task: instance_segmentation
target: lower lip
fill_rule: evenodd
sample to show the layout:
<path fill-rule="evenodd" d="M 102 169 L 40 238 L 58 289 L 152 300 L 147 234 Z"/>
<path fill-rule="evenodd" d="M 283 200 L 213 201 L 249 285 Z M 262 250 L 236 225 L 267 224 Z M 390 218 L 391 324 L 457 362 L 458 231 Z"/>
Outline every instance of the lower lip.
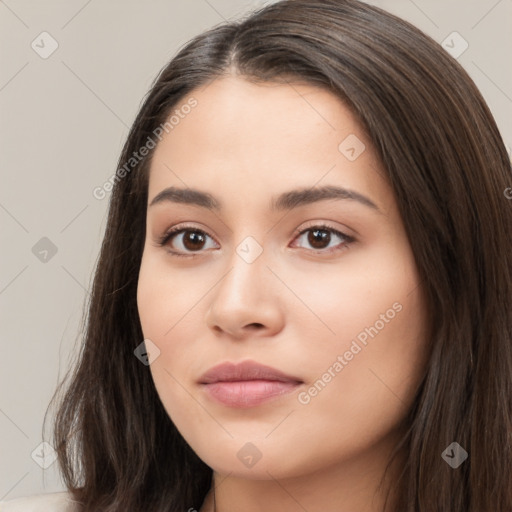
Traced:
<path fill-rule="evenodd" d="M 296 382 L 288 382 L 261 380 L 251 380 L 249 381 L 219 382 L 207 384 L 202 384 L 205 390 L 215 400 L 231 407 L 242 408 L 252 407 L 268 401 L 278 396 L 289 393 L 297 389 L 300 383 Z"/>

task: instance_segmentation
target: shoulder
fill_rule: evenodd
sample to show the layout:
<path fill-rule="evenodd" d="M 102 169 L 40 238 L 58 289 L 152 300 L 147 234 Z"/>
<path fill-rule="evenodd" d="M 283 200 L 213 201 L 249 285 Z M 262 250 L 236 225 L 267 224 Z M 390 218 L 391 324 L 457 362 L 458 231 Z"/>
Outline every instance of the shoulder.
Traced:
<path fill-rule="evenodd" d="M 41 494 L 14 499 L 6 501 L 0 501 L 0 512 L 79 512 L 78 504 L 74 502 L 69 492 L 57 492 L 53 493 Z"/>

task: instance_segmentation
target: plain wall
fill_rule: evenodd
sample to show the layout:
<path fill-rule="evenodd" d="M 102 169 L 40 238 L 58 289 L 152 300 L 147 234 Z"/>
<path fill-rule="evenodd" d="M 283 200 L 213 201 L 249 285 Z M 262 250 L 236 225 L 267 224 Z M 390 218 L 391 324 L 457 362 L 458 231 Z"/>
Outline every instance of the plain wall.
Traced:
<path fill-rule="evenodd" d="M 0 500 L 64 489 L 55 463 L 43 470 L 34 460 L 41 442 L 43 417 L 56 386 L 69 366 L 69 356 L 75 348 L 84 301 L 88 292 L 105 225 L 108 199 L 96 200 L 91 193 L 115 172 L 118 156 L 145 93 L 158 72 L 183 44 L 201 31 L 270 2 L 239 0 L 122 0 L 98 1 L 76 0 L 6 0 L 0 3 L 0 125 L 2 186 L 0 190 L 0 219 L 2 230 L 0 289 L 1 332 L 0 403 Z M 472 77 L 489 104 L 509 150 L 512 142 L 512 75 L 509 56 L 512 45 L 512 0 L 386 0 L 370 2 L 409 20 L 440 43 L 456 30 L 469 45 L 458 59 Z M 45 59 L 41 57 L 51 50 L 51 37 L 39 35 L 46 30 L 58 44 L 57 50 Z M 451 45 L 461 49 L 462 40 L 457 39 Z"/>

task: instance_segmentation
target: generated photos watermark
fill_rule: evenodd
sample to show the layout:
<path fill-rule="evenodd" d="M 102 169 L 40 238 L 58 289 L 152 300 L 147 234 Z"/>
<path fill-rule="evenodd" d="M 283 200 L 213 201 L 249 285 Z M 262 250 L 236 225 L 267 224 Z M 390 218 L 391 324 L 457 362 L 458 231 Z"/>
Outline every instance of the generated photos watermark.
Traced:
<path fill-rule="evenodd" d="M 368 345 L 369 338 L 373 339 L 390 323 L 403 308 L 402 303 L 396 302 L 386 312 L 379 315 L 379 319 L 375 321 L 373 325 L 364 329 L 353 339 L 349 350 L 346 350 L 342 355 L 338 355 L 335 360 L 326 370 L 319 379 L 305 391 L 300 392 L 297 397 L 300 404 L 306 405 L 323 390 L 332 379 L 337 376 L 362 349 Z"/>
<path fill-rule="evenodd" d="M 195 98 L 191 97 L 186 104 L 182 105 L 179 109 L 175 109 L 173 113 L 166 122 L 160 125 L 153 130 L 152 134 L 159 141 L 157 142 L 152 136 L 148 136 L 145 144 L 132 154 L 128 161 L 113 174 L 100 186 L 93 188 L 93 195 L 96 200 L 103 200 L 107 195 L 107 193 L 112 191 L 114 184 L 122 179 L 126 176 L 148 155 L 150 151 L 156 147 L 157 143 L 162 140 L 164 132 L 168 134 L 172 130 L 191 112 L 193 108 L 197 106 L 198 102 Z"/>

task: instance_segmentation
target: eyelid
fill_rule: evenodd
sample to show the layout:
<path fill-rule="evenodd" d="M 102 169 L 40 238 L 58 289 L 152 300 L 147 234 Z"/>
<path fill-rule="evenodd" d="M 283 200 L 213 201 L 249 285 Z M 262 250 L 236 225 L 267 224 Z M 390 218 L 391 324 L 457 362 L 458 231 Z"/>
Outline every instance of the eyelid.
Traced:
<path fill-rule="evenodd" d="M 170 239 L 185 231 L 194 231 L 202 233 L 207 236 L 213 240 L 218 244 L 214 237 L 206 230 L 195 225 L 190 225 L 186 223 L 184 224 L 178 224 L 166 230 L 162 236 L 157 237 L 156 241 L 158 246 L 164 247 Z M 172 250 L 174 251 L 169 251 L 174 255 L 193 256 L 201 254 L 201 251 L 195 254 L 194 253 L 184 254 L 180 252 Z"/>
<path fill-rule="evenodd" d="M 294 241 L 306 232 L 317 228 L 317 230 L 323 230 L 332 232 L 344 238 L 345 242 L 341 249 L 332 248 L 330 249 L 304 249 L 315 254 L 329 254 L 339 252 L 345 249 L 348 249 L 350 245 L 356 241 L 355 237 L 335 227 L 326 221 L 309 221 L 307 225 L 303 225 L 295 230 L 292 235 Z M 203 234 L 209 237 L 218 244 L 214 237 L 206 230 L 195 225 L 186 224 L 178 224 L 166 230 L 164 234 L 156 239 L 157 245 L 164 248 L 169 240 L 185 231 L 195 231 Z M 208 251 L 189 252 L 189 253 L 169 249 L 168 252 L 174 256 L 197 257 Z"/>
<path fill-rule="evenodd" d="M 298 228 L 293 235 L 293 242 L 300 236 L 302 236 L 309 231 L 317 230 L 324 231 L 328 231 L 344 239 L 344 243 L 341 244 L 341 247 L 335 246 L 334 248 L 326 249 L 310 249 L 300 248 L 309 253 L 313 253 L 313 255 L 330 255 L 342 252 L 343 251 L 349 249 L 352 244 L 357 241 L 356 237 L 347 233 L 325 221 L 311 221 L 308 225 Z"/>
<path fill-rule="evenodd" d="M 315 228 L 322 228 L 330 230 L 339 233 L 348 239 L 355 240 L 356 236 L 352 234 L 355 230 L 344 227 L 339 228 L 334 226 L 330 221 L 318 221 L 309 221 L 302 225 L 293 232 L 292 236 L 295 237 L 310 229 Z"/>

